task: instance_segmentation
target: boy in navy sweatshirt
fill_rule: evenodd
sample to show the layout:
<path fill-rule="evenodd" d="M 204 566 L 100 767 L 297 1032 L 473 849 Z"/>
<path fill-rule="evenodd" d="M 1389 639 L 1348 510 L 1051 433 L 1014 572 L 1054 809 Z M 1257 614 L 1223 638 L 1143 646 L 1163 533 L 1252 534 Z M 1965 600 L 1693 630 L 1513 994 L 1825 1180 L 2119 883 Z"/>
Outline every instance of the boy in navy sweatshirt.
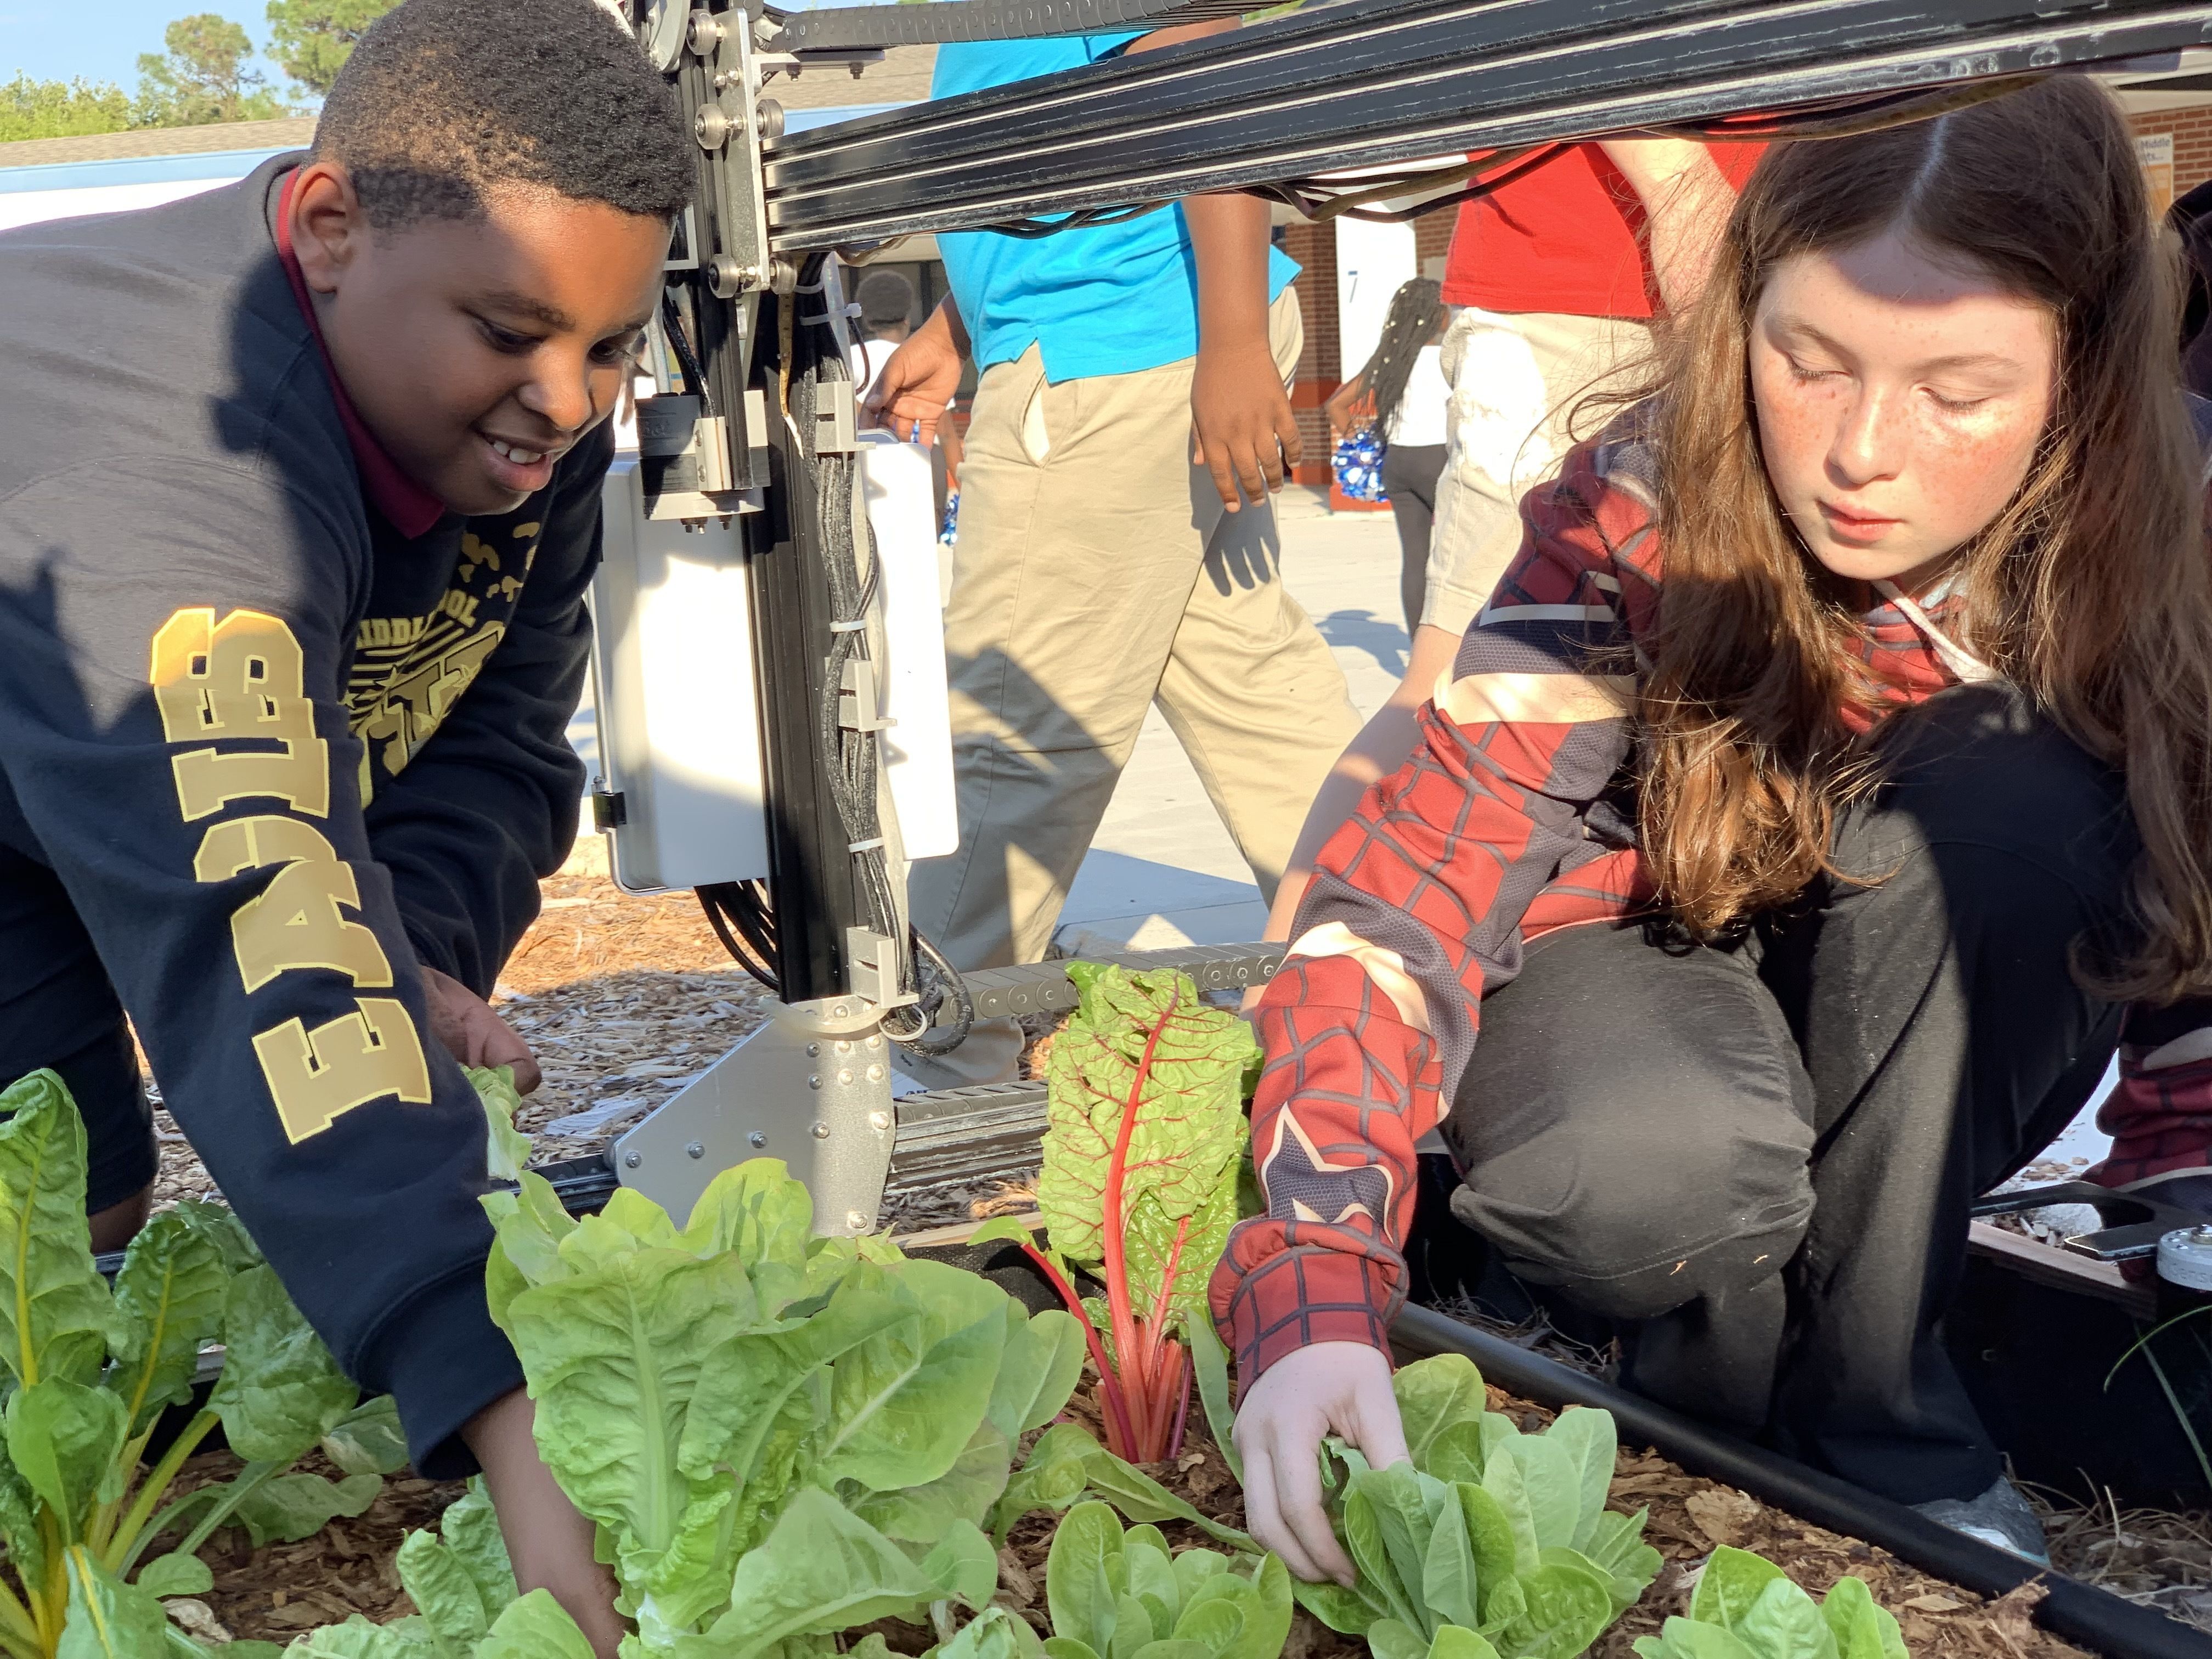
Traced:
<path fill-rule="evenodd" d="M 423 1473 L 487 1472 L 525 1585 L 548 1584 L 609 1652 L 618 1630 L 582 1523 L 536 1461 L 519 1364 L 485 1310 L 485 1121 L 459 1065 L 530 1061 L 483 1000 L 574 837 L 582 775 L 562 737 L 580 695 L 611 414 L 658 299 L 669 231 L 694 176 L 690 143 L 662 84 L 620 27 L 588 0 L 406 0 L 363 40 L 328 96 L 313 151 L 276 158 L 240 183 L 147 211 L 52 222 L 0 235 L 0 1082 L 51 1066 L 69 1083 L 88 1127 L 96 1243 L 112 1249 L 143 1220 L 156 1158 L 129 1031 L 136 1028 L 169 1108 L 308 1317 L 363 1387 L 394 1393 Z"/>

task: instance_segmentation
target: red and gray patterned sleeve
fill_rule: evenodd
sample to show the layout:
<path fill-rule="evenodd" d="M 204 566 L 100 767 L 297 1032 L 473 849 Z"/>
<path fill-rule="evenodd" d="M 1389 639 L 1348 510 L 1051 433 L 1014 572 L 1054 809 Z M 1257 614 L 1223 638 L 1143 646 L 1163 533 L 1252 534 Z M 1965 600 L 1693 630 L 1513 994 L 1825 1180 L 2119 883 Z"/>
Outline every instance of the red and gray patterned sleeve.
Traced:
<path fill-rule="evenodd" d="M 1523 501 L 1524 544 L 1420 718 L 1414 754 L 1398 773 L 1377 783 L 1324 847 L 1292 929 L 1292 945 L 1257 1014 L 1267 1058 L 1252 1111 L 1255 1159 L 1267 1209 L 1237 1227 L 1211 1284 L 1211 1307 L 1249 1384 L 1285 1353 L 1320 1340 L 1358 1340 L 1380 1346 L 1405 1290 L 1401 1243 L 1412 1218 L 1417 1139 L 1432 1126 L 1473 1051 L 1481 996 L 1519 971 L 1524 915 L 1546 884 L 1603 850 L 1585 837 L 1584 815 L 1626 757 L 1632 678 L 1594 667 L 1594 659 L 1626 645 L 1651 601 L 1649 459 L 1638 445 L 1600 441 L 1571 454 L 1559 477 Z"/>
<path fill-rule="evenodd" d="M 2119 1084 L 2098 1112 L 2098 1127 L 2113 1139 L 2107 1158 L 2087 1173 L 2087 1179 L 2114 1188 L 2126 1188 L 2184 1174 L 2212 1174 L 2212 999 L 2189 998 L 2161 1009 L 2139 1005 L 2129 1010 L 2119 1054 Z"/>

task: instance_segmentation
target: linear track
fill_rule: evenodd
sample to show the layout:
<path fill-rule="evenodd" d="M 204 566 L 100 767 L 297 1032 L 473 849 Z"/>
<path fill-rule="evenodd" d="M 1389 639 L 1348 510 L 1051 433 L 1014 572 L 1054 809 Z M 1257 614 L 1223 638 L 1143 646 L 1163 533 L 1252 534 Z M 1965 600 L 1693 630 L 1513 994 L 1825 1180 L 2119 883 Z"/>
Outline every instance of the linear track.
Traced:
<path fill-rule="evenodd" d="M 1049 214 L 1162 201 L 1198 191 L 1253 187 L 1351 168 L 1701 122 L 1753 110 L 1768 114 L 2172 50 L 2212 40 L 2212 0 L 1389 0 L 1378 4 L 1341 0 L 1226 35 L 792 136 L 766 148 L 769 240 L 778 251 L 830 246 L 924 231 L 1003 225 Z"/>

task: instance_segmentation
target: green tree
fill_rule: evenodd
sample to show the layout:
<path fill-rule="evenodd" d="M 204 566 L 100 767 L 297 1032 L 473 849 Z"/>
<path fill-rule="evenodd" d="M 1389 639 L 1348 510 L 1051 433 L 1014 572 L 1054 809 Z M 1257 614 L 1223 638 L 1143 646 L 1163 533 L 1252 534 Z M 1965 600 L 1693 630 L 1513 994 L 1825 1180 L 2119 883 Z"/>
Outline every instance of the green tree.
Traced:
<path fill-rule="evenodd" d="M 0 142 L 51 137 L 85 136 L 125 130 L 132 124 L 131 99 L 112 83 L 90 83 L 81 78 L 70 82 L 33 80 L 20 70 L 12 81 L 0 85 Z"/>
<path fill-rule="evenodd" d="M 270 0 L 265 15 L 272 30 L 270 54 L 290 78 L 315 97 L 326 96 L 337 72 L 370 24 L 389 9 L 396 0 Z"/>
<path fill-rule="evenodd" d="M 217 14 L 205 12 L 173 21 L 165 31 L 166 55 L 142 54 L 137 60 L 140 76 L 137 124 L 144 126 L 181 126 L 270 118 L 290 113 L 290 108 L 265 87 L 264 75 L 246 66 L 254 48 L 243 27 Z"/>

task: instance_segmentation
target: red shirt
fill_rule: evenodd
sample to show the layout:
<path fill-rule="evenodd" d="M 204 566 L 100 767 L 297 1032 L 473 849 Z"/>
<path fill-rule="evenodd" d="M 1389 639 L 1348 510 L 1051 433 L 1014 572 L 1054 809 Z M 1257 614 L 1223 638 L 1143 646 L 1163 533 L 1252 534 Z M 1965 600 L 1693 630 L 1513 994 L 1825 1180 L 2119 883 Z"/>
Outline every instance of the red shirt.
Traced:
<path fill-rule="evenodd" d="M 1442 290 L 1443 302 L 1505 313 L 1534 312 L 1644 319 L 1661 308 L 1644 238 L 1644 210 L 1631 184 L 1595 143 L 1580 143 L 1485 196 L 1462 204 L 1449 249 Z M 1739 190 L 1765 148 L 1762 143 L 1734 142 L 1708 146 L 1724 175 Z"/>

